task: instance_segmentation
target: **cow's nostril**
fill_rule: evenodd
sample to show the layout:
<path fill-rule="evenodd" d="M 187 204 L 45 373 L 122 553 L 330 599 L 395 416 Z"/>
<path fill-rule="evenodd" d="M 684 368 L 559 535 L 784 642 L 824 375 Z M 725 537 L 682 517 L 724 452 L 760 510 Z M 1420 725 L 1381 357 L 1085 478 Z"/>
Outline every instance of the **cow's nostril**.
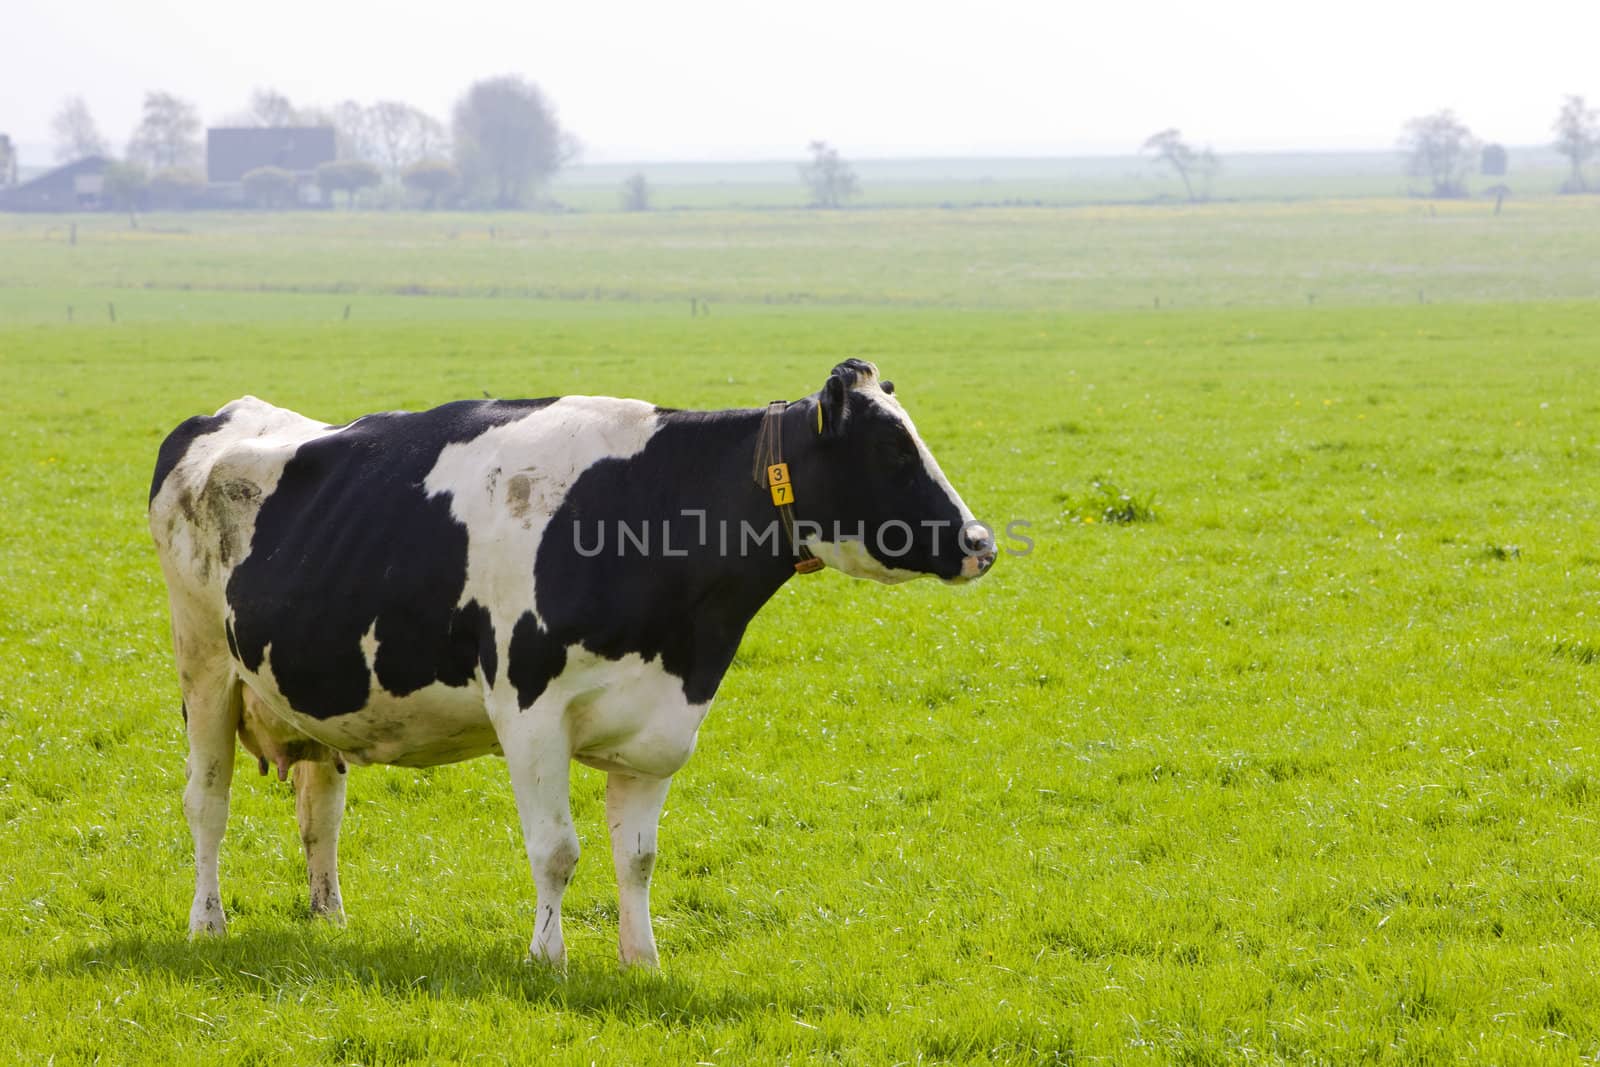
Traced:
<path fill-rule="evenodd" d="M 995 545 L 992 533 L 984 524 L 975 522 L 967 525 L 962 532 L 962 541 L 965 551 L 972 556 L 991 560 L 995 553 Z"/>

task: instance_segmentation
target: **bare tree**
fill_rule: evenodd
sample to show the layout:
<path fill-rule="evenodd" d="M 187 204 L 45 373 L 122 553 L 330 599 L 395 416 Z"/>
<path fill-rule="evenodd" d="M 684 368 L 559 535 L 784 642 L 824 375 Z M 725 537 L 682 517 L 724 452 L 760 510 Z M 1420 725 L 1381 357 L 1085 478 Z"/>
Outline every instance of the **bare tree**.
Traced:
<path fill-rule="evenodd" d="M 267 127 L 280 127 L 300 125 L 302 121 L 300 113 L 285 95 L 273 88 L 257 88 L 252 92 L 248 116 L 248 125 Z"/>
<path fill-rule="evenodd" d="M 1412 119 L 1406 123 L 1400 145 L 1408 152 L 1409 171 L 1413 176 L 1427 178 L 1432 186 L 1431 195 L 1436 198 L 1457 198 L 1467 195 L 1466 177 L 1479 153 L 1479 144 L 1473 137 L 1470 130 L 1448 108 L 1430 115 Z"/>
<path fill-rule="evenodd" d="M 1210 194 L 1210 181 L 1220 168 L 1220 161 L 1209 146 L 1198 151 L 1184 141 L 1178 128 L 1169 128 L 1149 136 L 1141 149 L 1154 152 L 1157 158 L 1171 165 L 1184 184 L 1187 199 L 1192 202 L 1208 199 Z M 1197 195 L 1195 184 L 1198 179 L 1201 189 Z"/>
<path fill-rule="evenodd" d="M 800 177 L 811 194 L 811 206 L 830 209 L 842 207 L 844 200 L 859 194 L 859 184 L 853 169 L 841 157 L 836 149 L 823 140 L 811 141 L 808 147 L 812 159 L 799 167 Z"/>
<path fill-rule="evenodd" d="M 456 157 L 467 189 L 483 191 L 496 207 L 519 207 L 530 189 L 546 181 L 567 159 L 573 140 L 563 134 L 553 109 L 537 85 L 518 76 L 508 75 L 483 80 L 472 85 L 456 106 L 453 117 Z"/>
<path fill-rule="evenodd" d="M 392 179 L 397 179 L 406 167 L 423 159 L 435 157 L 445 152 L 447 139 L 442 124 L 414 106 L 398 101 L 381 101 L 369 108 L 367 120 L 378 162 Z"/>
<path fill-rule="evenodd" d="M 129 143 L 127 153 L 130 160 L 145 163 L 153 169 L 167 169 L 193 165 L 200 159 L 199 136 L 201 125 L 198 112 L 194 105 L 167 92 L 148 92 L 145 98 L 142 120 Z"/>
<path fill-rule="evenodd" d="M 1554 145 L 1557 151 L 1568 158 L 1572 169 L 1571 175 L 1563 185 L 1562 192 L 1577 193 L 1587 192 L 1587 184 L 1582 165 L 1600 149 L 1600 119 L 1595 110 L 1587 106 L 1584 97 L 1577 95 L 1568 95 L 1553 128 L 1557 135 Z"/>
<path fill-rule="evenodd" d="M 52 127 L 56 141 L 55 155 L 59 162 L 69 162 L 90 156 L 107 154 L 107 143 L 101 134 L 82 96 L 74 96 L 65 100 L 53 118 Z"/>
<path fill-rule="evenodd" d="M 327 118 L 336 130 L 338 155 L 340 159 L 372 161 L 378 157 L 379 152 L 370 110 L 354 100 L 345 100 L 334 106 Z"/>

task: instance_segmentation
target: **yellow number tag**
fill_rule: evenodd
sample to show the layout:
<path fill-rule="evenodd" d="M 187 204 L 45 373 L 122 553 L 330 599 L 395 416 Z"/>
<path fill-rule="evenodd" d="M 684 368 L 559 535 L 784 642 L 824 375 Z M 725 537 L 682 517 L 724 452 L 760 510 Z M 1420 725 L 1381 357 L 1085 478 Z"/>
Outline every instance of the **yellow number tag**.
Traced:
<path fill-rule="evenodd" d="M 767 471 L 769 479 L 769 485 L 774 486 L 790 483 L 790 478 L 787 463 L 778 463 L 768 467 Z"/>
<path fill-rule="evenodd" d="M 792 504 L 795 498 L 792 486 L 786 482 L 781 484 L 775 484 L 770 487 L 771 496 L 775 505 L 780 506 Z"/>

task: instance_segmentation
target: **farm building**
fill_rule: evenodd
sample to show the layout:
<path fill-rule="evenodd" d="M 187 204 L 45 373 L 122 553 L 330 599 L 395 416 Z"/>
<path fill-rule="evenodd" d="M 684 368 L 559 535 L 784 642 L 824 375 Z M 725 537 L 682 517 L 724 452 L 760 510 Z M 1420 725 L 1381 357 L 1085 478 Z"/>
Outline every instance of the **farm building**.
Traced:
<path fill-rule="evenodd" d="M 102 207 L 102 193 L 105 170 L 113 162 L 104 156 L 94 155 L 70 163 L 10 188 L 0 189 L 0 210 L 36 212 L 93 210 Z"/>
<path fill-rule="evenodd" d="M 299 180 L 299 200 L 305 203 L 321 203 L 321 192 L 315 181 L 315 170 L 321 164 L 334 160 L 337 156 L 336 135 L 332 126 L 306 126 L 302 127 L 228 127 L 207 129 L 207 177 L 212 201 L 235 203 L 245 200 L 242 180 L 250 171 L 264 167 L 276 167 L 291 172 Z"/>

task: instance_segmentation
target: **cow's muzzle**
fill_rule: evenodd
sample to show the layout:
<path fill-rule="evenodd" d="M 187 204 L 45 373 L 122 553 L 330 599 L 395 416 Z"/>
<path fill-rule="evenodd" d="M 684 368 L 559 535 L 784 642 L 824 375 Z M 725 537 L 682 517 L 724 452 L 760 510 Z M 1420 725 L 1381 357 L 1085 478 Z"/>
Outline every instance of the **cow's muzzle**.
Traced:
<path fill-rule="evenodd" d="M 973 522 L 966 525 L 961 532 L 959 540 L 964 554 L 959 577 L 954 580 L 960 582 L 973 580 L 985 574 L 994 564 L 999 554 L 992 531 L 984 523 Z"/>

